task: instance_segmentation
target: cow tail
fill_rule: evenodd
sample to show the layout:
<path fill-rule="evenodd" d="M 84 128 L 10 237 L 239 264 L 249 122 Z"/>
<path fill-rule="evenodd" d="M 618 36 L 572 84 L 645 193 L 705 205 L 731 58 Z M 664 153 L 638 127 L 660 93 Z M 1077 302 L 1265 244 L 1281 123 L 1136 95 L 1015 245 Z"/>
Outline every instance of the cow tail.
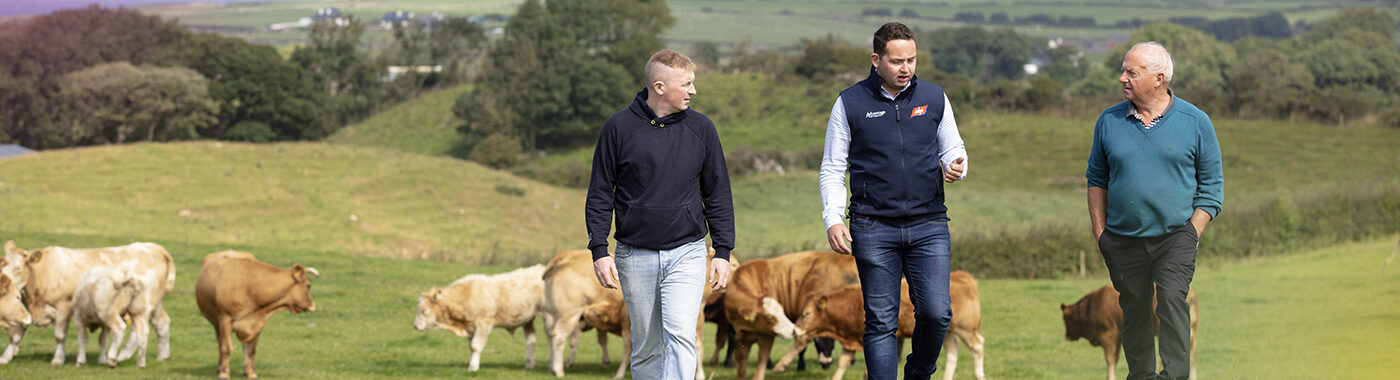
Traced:
<path fill-rule="evenodd" d="M 167 265 L 167 279 L 164 288 L 166 294 L 170 293 L 175 285 L 176 275 L 176 267 L 171 256 L 167 251 L 162 255 Z"/>

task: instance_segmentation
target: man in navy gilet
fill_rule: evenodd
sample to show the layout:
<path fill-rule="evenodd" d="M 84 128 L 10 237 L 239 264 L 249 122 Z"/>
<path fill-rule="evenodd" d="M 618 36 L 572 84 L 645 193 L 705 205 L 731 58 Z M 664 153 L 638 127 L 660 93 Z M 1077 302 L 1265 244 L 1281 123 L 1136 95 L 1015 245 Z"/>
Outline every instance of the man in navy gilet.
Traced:
<path fill-rule="evenodd" d="M 899 373 L 896 333 L 899 310 L 901 278 L 907 279 L 916 319 L 912 348 L 904 368 L 905 379 L 927 379 L 932 375 L 952 317 L 949 292 L 950 243 L 943 184 L 961 180 L 967 172 L 966 153 L 948 100 L 941 87 L 914 77 L 917 49 L 912 31 L 906 25 L 891 22 L 878 29 L 873 37 L 872 69 L 868 78 L 841 92 L 831 111 L 819 181 L 829 245 L 836 252 L 853 255 L 857 262 L 866 315 L 863 341 L 867 371 L 871 379 L 895 379 Z M 850 172 L 849 230 L 841 220 L 846 201 L 845 173 Z"/>

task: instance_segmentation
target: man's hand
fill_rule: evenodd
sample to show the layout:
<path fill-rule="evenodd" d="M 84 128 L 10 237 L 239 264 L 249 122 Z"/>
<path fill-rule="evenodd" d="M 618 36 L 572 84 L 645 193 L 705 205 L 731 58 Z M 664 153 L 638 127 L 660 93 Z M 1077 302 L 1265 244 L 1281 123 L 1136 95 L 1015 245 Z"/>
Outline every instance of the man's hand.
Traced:
<path fill-rule="evenodd" d="M 601 286 L 611 289 L 617 289 L 619 282 L 613 257 L 609 256 L 605 256 L 594 261 L 595 274 Z"/>
<path fill-rule="evenodd" d="M 1207 225 L 1211 220 L 1210 214 L 1203 210 L 1199 209 L 1195 209 L 1192 216 L 1189 220 L 1195 230 L 1196 235 L 1199 239 Z"/>
<path fill-rule="evenodd" d="M 848 242 L 854 242 L 847 227 L 843 224 L 835 224 L 828 229 L 828 242 L 832 250 L 838 253 L 850 255 L 851 254 L 850 245 Z"/>
<path fill-rule="evenodd" d="M 726 289 L 729 280 L 730 270 L 730 263 L 727 259 L 713 258 L 710 263 L 710 270 L 707 278 L 707 282 L 713 282 L 712 290 L 716 291 Z"/>
<path fill-rule="evenodd" d="M 958 157 L 949 165 L 948 165 L 944 171 L 944 180 L 948 183 L 952 183 L 960 179 L 965 171 L 966 165 L 964 162 L 965 158 L 963 157 Z"/>

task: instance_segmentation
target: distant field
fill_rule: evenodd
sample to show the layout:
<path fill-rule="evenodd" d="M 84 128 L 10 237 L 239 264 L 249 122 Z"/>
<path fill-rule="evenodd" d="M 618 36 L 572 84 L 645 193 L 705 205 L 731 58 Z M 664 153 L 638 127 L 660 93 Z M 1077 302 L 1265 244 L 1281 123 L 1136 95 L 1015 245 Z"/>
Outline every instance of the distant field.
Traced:
<path fill-rule="evenodd" d="M 164 303 L 173 320 L 171 361 L 154 361 L 154 336 L 147 368 L 138 370 L 130 361 L 113 370 L 93 365 L 74 369 L 75 331 L 69 330 L 67 365 L 55 367 L 47 363 L 53 352 L 52 328 L 30 328 L 13 363 L 0 366 L 0 377 L 20 379 L 63 379 L 97 377 L 116 379 L 212 378 L 217 355 L 213 331 L 196 309 L 192 290 L 203 255 L 230 247 L 255 253 L 261 260 L 283 267 L 296 263 L 316 267 L 323 275 L 312 280 L 317 311 L 298 315 L 282 312 L 272 318 L 259 341 L 257 368 L 263 379 L 368 379 L 454 377 L 493 379 L 554 379 L 544 364 L 549 356 L 540 327 L 535 369 L 523 370 L 524 346 L 521 333 L 493 332 L 478 373 L 467 373 L 468 341 L 444 331 L 416 332 L 412 328 L 417 295 L 433 286 L 442 286 L 468 273 L 496 273 L 511 269 L 351 256 L 319 250 L 180 242 L 176 240 L 37 233 L 0 229 L 0 234 L 26 247 L 53 244 L 72 246 L 104 246 L 151 239 L 166 246 L 176 258 L 177 284 Z M 1398 236 L 1282 257 L 1198 268 L 1195 285 L 1200 294 L 1201 319 L 1197 365 L 1202 379 L 1386 379 L 1400 350 L 1393 337 L 1400 336 L 1400 304 L 1388 301 L 1400 296 L 1400 266 L 1382 274 L 1379 268 Z M 1105 278 L 1067 280 L 980 280 L 987 357 L 985 368 L 990 379 L 1090 379 L 1103 377 L 1102 350 L 1083 341 L 1066 342 L 1057 304 L 1073 302 L 1089 290 L 1109 283 Z M 609 379 L 622 355 L 618 338 L 609 338 L 614 366 L 603 366 L 591 331 L 582 337 L 576 364 L 568 370 L 568 378 Z M 809 372 L 769 374 L 772 379 L 829 379 L 809 355 Z M 971 379 L 972 359 L 964 348 L 956 379 Z M 733 379 L 734 370 L 715 366 L 706 370 L 718 379 Z M 241 377 L 241 348 L 236 344 L 231 364 L 235 378 Z M 713 325 L 707 324 L 705 359 L 709 356 Z M 861 374 L 863 355 L 859 355 L 850 372 Z M 780 355 L 790 343 L 775 343 L 775 355 Z M 89 361 L 96 355 L 96 343 L 89 343 Z M 1126 374 L 1126 364 L 1119 363 L 1119 375 Z"/>
<path fill-rule="evenodd" d="M 1271 11 L 1281 12 L 1292 22 L 1303 20 L 1311 22 L 1331 14 L 1338 8 L 1350 5 L 1374 6 L 1372 2 L 1357 0 L 1333 1 L 1315 0 L 1201 2 L 1176 1 L 1150 2 L 1126 0 L 1091 1 L 933 0 L 918 1 L 797 0 L 747 1 L 737 0 L 668 0 L 677 24 L 663 36 L 668 40 L 683 44 L 699 41 L 734 43 L 745 41 L 766 46 L 794 46 L 801 38 L 816 38 L 832 34 L 854 43 L 864 41 L 875 27 L 886 21 L 899 20 L 917 28 L 928 30 L 956 25 L 950 21 L 958 12 L 1005 13 L 1013 18 L 1042 13 L 1057 19 L 1061 16 L 1094 17 L 1097 28 L 1066 28 L 1023 25 L 1014 26 L 1021 32 L 1043 37 L 1082 38 L 1101 38 L 1126 34 L 1132 30 L 1112 27 L 1116 22 L 1130 19 L 1161 20 L 1171 17 L 1203 17 L 1209 19 L 1256 16 Z M 194 3 L 155 5 L 141 8 L 154 14 L 179 18 L 184 24 L 264 28 L 273 23 L 290 22 L 312 14 L 320 7 L 334 7 L 367 21 L 379 20 L 386 12 L 404 10 L 424 14 L 433 12 L 462 16 L 494 14 L 513 14 L 520 0 L 485 0 L 464 2 L 445 0 L 411 0 L 395 2 L 367 2 L 346 0 L 258 3 Z M 866 9 L 889 9 L 894 17 L 861 16 Z M 244 36 L 256 40 L 277 43 L 297 43 L 293 40 Z M 915 12 L 919 18 L 898 17 L 905 8 Z"/>
<path fill-rule="evenodd" d="M 346 127 L 327 139 L 328 142 L 370 147 L 384 147 L 406 152 L 435 156 L 447 155 L 462 139 L 455 129 L 460 123 L 453 115 L 452 108 L 459 97 L 468 91 L 469 87 L 465 85 L 447 89 L 437 90 L 426 93 L 415 99 L 396 105 L 354 125 Z"/>

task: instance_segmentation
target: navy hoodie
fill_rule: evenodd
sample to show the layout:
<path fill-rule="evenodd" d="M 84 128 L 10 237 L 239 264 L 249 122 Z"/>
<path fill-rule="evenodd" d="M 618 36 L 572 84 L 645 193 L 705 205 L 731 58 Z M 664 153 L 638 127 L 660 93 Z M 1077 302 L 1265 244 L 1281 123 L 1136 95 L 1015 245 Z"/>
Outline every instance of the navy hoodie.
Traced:
<path fill-rule="evenodd" d="M 701 113 L 689 109 L 658 118 L 646 102 L 649 91 L 641 90 L 629 107 L 612 115 L 602 127 L 595 152 L 585 211 L 590 248 L 594 260 L 608 256 L 607 239 L 615 213 L 617 229 L 614 238 L 621 243 L 646 249 L 667 250 L 698 240 L 710 233 L 716 258 L 727 259 L 734 246 L 735 232 L 732 200 L 726 163 L 716 129 L 711 121 Z"/>

